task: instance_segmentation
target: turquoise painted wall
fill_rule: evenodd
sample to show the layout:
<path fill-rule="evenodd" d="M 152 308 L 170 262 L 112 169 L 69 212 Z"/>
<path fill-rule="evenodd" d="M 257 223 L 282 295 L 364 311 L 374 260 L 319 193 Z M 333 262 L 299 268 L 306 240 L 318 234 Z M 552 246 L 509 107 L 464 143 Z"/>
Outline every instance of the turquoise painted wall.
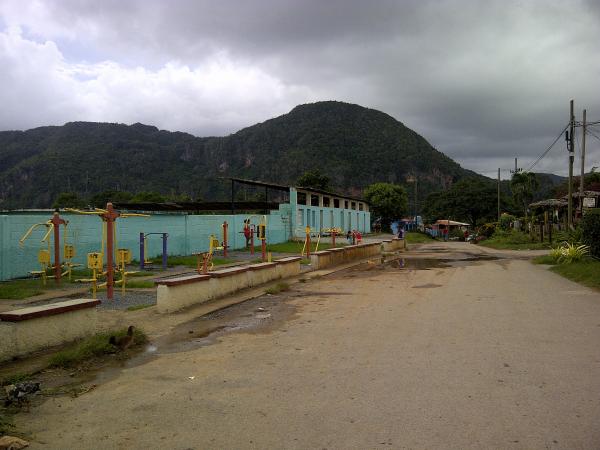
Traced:
<path fill-rule="evenodd" d="M 292 222 L 292 226 L 295 236 L 304 237 L 305 233 L 305 226 L 310 226 L 312 230 L 317 231 L 321 229 L 335 227 L 341 228 L 344 233 L 350 230 L 358 230 L 362 233 L 367 233 L 371 232 L 370 221 L 370 212 L 328 207 L 322 207 L 302 205 L 297 202 L 297 190 L 291 187 L 290 192 L 290 204 L 285 206 L 288 206 L 293 213 L 291 214 Z"/>
<path fill-rule="evenodd" d="M 345 233 L 349 230 L 358 230 L 362 233 L 367 233 L 371 231 L 370 222 L 370 212 L 360 211 L 345 209 L 311 206 L 301 205 L 297 205 L 296 216 L 296 235 L 303 235 L 306 224 L 316 231 L 320 229 L 335 227 L 340 227 Z"/>
<path fill-rule="evenodd" d="M 243 222 L 250 215 L 180 215 L 154 214 L 147 218 L 133 217 L 117 219 L 117 244 L 119 248 L 129 248 L 132 252 L 133 258 L 139 259 L 139 233 L 168 232 L 168 255 L 186 255 L 208 250 L 208 237 L 213 233 L 222 241 L 222 222 L 227 221 L 229 225 L 228 239 L 230 247 L 235 249 L 244 247 Z M 50 212 L 39 213 L 0 215 L 0 281 L 27 276 L 30 270 L 38 270 L 37 253 L 42 246 L 40 242 L 45 232 L 45 227 L 38 227 L 21 248 L 17 242 L 32 224 L 46 222 L 51 216 Z M 68 221 L 68 241 L 75 244 L 77 254 L 74 263 L 86 264 L 86 253 L 100 251 L 102 226 L 99 217 L 65 213 L 60 216 Z M 267 242 L 272 243 L 286 242 L 291 236 L 290 215 L 291 209 L 289 204 L 281 204 L 279 210 L 272 211 L 267 216 Z M 162 240 L 160 236 L 149 236 L 147 250 L 150 257 L 162 255 Z M 250 220 L 257 225 L 263 216 L 253 216 Z"/>

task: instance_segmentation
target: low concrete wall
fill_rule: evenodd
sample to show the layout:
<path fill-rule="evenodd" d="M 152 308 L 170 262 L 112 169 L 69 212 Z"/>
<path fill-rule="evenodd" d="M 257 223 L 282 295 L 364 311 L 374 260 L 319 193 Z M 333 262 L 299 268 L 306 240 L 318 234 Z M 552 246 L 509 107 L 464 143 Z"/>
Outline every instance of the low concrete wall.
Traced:
<path fill-rule="evenodd" d="M 381 254 L 381 242 L 376 242 L 374 243 L 367 243 L 326 250 L 313 253 L 310 257 L 312 267 L 316 270 L 364 259 Z"/>
<path fill-rule="evenodd" d="M 249 287 L 255 287 L 273 280 L 291 277 L 300 274 L 300 257 L 289 257 L 270 263 L 261 263 L 218 270 L 204 275 L 195 275 L 168 279 L 157 282 L 157 308 L 160 313 L 168 313 L 219 298 Z"/>
<path fill-rule="evenodd" d="M 59 345 L 94 334 L 97 330 L 97 310 L 98 300 L 86 299 L 76 299 L 42 306 L 32 307 L 11 311 L 0 314 L 0 361 L 4 361 L 53 346 Z"/>
<path fill-rule="evenodd" d="M 382 241 L 382 248 L 384 252 L 393 252 L 406 249 L 406 243 L 404 239 L 394 238 L 393 239 L 387 240 Z"/>

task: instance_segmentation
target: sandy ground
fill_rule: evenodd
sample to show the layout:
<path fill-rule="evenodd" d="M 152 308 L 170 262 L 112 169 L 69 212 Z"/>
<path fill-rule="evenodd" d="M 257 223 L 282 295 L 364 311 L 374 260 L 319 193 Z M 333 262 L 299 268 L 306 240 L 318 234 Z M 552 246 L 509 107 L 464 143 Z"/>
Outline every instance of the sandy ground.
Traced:
<path fill-rule="evenodd" d="M 78 398 L 56 397 L 17 417 L 17 426 L 32 438 L 31 448 L 74 449 L 166 448 L 173 449 L 313 449 L 465 449 L 469 448 L 520 449 L 600 449 L 600 294 L 569 281 L 512 254 L 459 243 L 437 243 L 426 246 L 400 260 L 388 265 L 367 264 L 296 285 L 282 296 L 263 297 L 173 328 L 172 334 L 156 339 L 149 351 L 121 368 L 102 371 L 94 382 L 99 386 Z"/>

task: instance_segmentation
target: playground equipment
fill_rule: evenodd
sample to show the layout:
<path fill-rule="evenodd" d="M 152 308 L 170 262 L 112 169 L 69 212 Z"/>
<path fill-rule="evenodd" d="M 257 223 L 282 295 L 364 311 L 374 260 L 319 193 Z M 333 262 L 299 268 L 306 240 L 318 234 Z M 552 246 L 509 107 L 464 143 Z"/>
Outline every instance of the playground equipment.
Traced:
<path fill-rule="evenodd" d="M 116 238 L 116 228 L 115 223 L 117 218 L 138 217 L 149 217 L 148 215 L 135 213 L 121 213 L 113 209 L 112 203 L 108 202 L 105 210 L 97 208 L 93 211 L 83 211 L 75 209 L 66 209 L 69 211 L 86 215 L 95 215 L 100 217 L 103 223 L 102 250 L 99 257 L 92 257 L 93 265 L 99 268 L 101 274 L 106 276 L 106 282 L 100 285 L 97 284 L 97 274 L 95 271 L 93 279 L 83 280 L 79 280 L 84 282 L 93 280 L 94 286 L 94 294 L 97 287 L 106 285 L 107 289 L 107 298 L 112 300 L 114 291 L 114 250 Z M 126 258 L 128 249 L 117 249 L 117 270 L 121 273 L 122 277 L 118 284 L 122 285 L 124 291 L 127 274 L 134 272 L 125 273 L 124 269 L 127 259 L 131 262 L 131 254 Z M 104 255 L 103 251 L 105 239 L 106 236 L 106 272 L 102 272 L 103 265 L 102 262 Z M 90 254 L 88 254 L 88 268 L 90 268 Z"/>
<path fill-rule="evenodd" d="M 305 231 L 306 237 L 305 235 L 304 245 L 301 252 L 301 256 L 306 256 L 307 258 L 310 257 L 311 249 L 311 228 L 308 226 L 305 227 Z M 317 253 L 320 242 L 321 235 L 320 231 L 319 233 L 314 233 L 317 238 L 316 246 L 315 249 L 315 253 L 316 251 Z"/>
<path fill-rule="evenodd" d="M 216 236 L 212 233 L 209 237 L 209 248 L 208 252 L 203 252 L 193 253 L 193 255 L 197 257 L 197 271 L 201 274 L 206 274 L 209 270 L 213 270 L 214 264 L 212 259 L 215 251 L 223 251 L 223 256 L 227 257 L 228 240 L 227 242 L 228 223 L 226 221 L 222 223 L 223 237 L 223 241 L 220 243 Z"/>
<path fill-rule="evenodd" d="M 146 258 L 148 254 L 147 250 L 147 246 L 148 236 L 155 235 L 162 235 L 162 266 L 163 270 L 167 270 L 167 242 L 168 234 L 156 232 L 152 233 L 146 233 L 140 232 L 140 270 L 144 271 L 145 265 L 153 263 L 149 259 L 147 260 Z"/>
<path fill-rule="evenodd" d="M 267 261 L 266 252 L 266 228 L 267 224 L 266 219 L 266 215 L 262 215 L 262 221 L 258 224 L 257 231 L 257 236 L 261 241 L 262 262 L 266 262 Z"/>
<path fill-rule="evenodd" d="M 342 233 L 342 232 L 341 228 L 335 227 L 330 227 L 332 228 L 327 228 L 322 231 L 329 234 L 331 234 L 330 235 L 332 239 L 332 248 L 336 248 L 336 236 Z"/>
<path fill-rule="evenodd" d="M 45 286 L 48 278 L 54 278 L 58 285 L 62 276 L 68 275 L 70 281 L 72 276 L 72 269 L 81 265 L 71 263 L 75 255 L 75 249 L 74 245 L 67 242 L 67 228 L 68 222 L 60 218 L 59 212 L 54 212 L 52 218 L 45 222 L 32 225 L 22 237 L 19 241 L 19 245 L 23 246 L 26 240 L 32 233 L 37 228 L 42 226 L 48 228 L 41 241 L 47 243 L 47 248 L 40 249 L 38 253 L 38 261 L 41 266 L 41 270 L 37 271 L 30 271 L 31 274 L 40 276 Z M 60 225 L 63 225 L 63 233 L 64 241 L 63 256 L 66 261 L 61 264 L 60 245 Z M 51 251 L 52 247 L 50 241 L 50 234 L 53 234 L 54 246 L 54 264 L 51 263 Z M 54 275 L 48 275 L 47 270 L 54 267 Z"/>

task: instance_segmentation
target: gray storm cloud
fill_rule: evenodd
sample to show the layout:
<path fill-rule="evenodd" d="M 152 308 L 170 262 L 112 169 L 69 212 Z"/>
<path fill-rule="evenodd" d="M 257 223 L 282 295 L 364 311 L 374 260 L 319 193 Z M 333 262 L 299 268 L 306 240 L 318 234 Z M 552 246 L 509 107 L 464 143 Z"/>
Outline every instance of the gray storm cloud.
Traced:
<path fill-rule="evenodd" d="M 29 2 L 6 0 L 0 4 L 0 81 L 0 101 L 5 107 L 0 112 L 0 129 L 22 129 L 74 120 L 141 122 L 200 135 L 222 135 L 286 112 L 298 103 L 335 99 L 383 110 L 427 138 L 434 146 L 468 168 L 490 175 L 499 167 L 509 169 L 516 155 L 525 168 L 541 153 L 568 121 L 568 101 L 574 97 L 578 117 L 585 106 L 591 119 L 600 120 L 600 99 L 596 92 L 600 71 L 600 8 L 596 2 L 418 1 L 219 1 L 47 1 Z M 535 169 L 565 174 L 566 156 L 561 142 Z M 600 165 L 600 141 L 592 136 L 588 140 L 589 166 Z"/>

